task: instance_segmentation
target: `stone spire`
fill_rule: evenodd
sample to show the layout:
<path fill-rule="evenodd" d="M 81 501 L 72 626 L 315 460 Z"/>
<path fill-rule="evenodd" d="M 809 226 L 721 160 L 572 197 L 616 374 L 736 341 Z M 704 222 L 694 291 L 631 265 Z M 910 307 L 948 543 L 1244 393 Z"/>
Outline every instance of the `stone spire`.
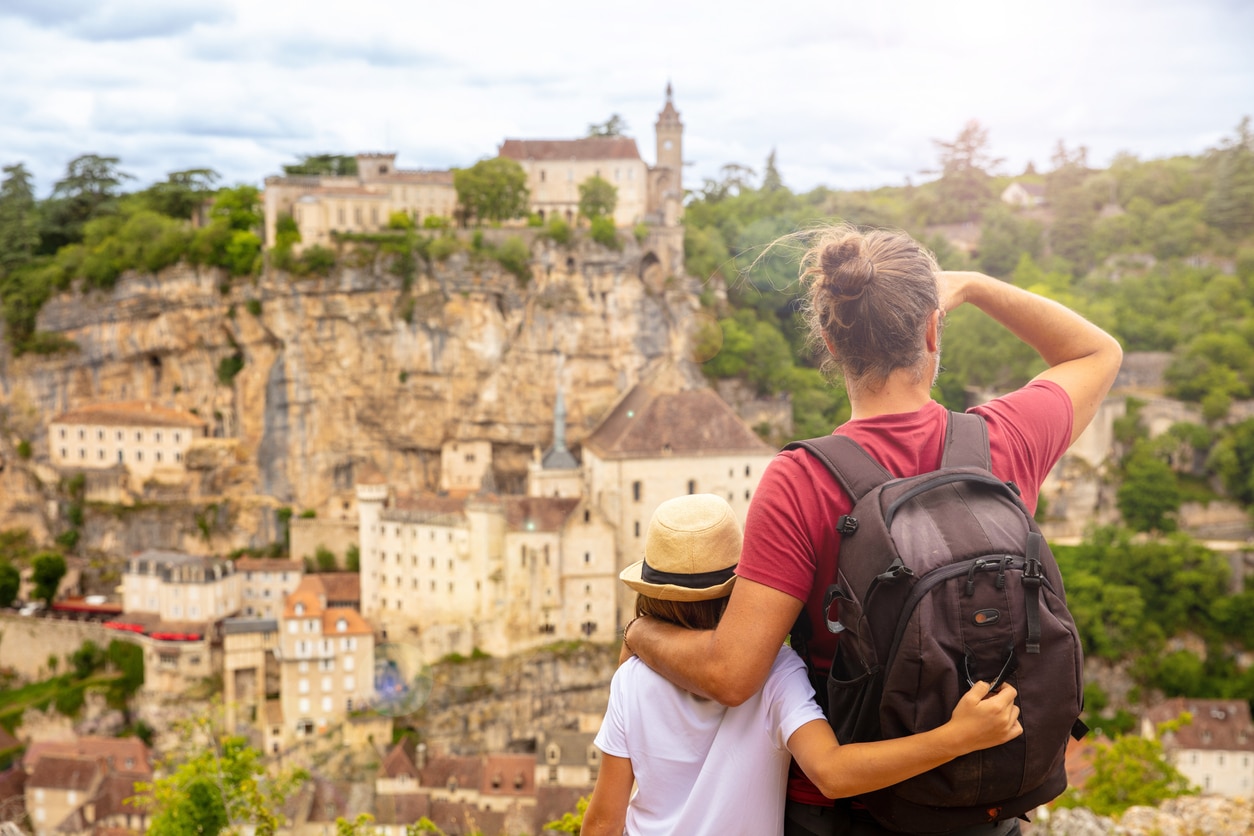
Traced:
<path fill-rule="evenodd" d="M 544 469 L 572 469 L 578 467 L 578 463 L 567 447 L 566 442 L 566 411 L 562 383 L 562 374 L 564 362 L 563 356 L 559 354 L 556 373 L 556 396 L 554 412 L 553 443 L 542 459 L 542 465 Z"/>

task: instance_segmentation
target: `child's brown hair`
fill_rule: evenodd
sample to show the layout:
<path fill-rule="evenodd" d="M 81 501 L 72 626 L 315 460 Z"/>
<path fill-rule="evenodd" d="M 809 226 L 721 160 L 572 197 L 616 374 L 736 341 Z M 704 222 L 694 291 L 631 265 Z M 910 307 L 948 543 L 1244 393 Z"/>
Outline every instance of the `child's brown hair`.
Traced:
<path fill-rule="evenodd" d="M 721 618 L 729 600 L 729 596 L 697 601 L 676 601 L 654 598 L 638 593 L 635 612 L 637 616 L 649 616 L 690 629 L 707 630 L 714 629 Z"/>

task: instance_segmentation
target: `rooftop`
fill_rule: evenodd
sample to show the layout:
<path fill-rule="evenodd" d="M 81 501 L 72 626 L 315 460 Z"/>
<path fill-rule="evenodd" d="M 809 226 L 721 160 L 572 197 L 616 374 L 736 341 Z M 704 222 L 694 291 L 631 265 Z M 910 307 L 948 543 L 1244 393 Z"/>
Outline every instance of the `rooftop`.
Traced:
<path fill-rule="evenodd" d="M 552 161 L 641 160 L 635 139 L 620 136 L 615 137 L 588 137 L 577 139 L 548 139 L 538 140 L 506 139 L 499 149 L 499 156 L 521 161 L 531 160 Z"/>
<path fill-rule="evenodd" d="M 133 401 L 90 404 L 63 413 L 55 417 L 51 423 L 58 424 L 125 426 L 162 426 L 199 428 L 204 427 L 206 422 L 189 412 L 160 406 L 150 402 Z"/>
<path fill-rule="evenodd" d="M 620 402 L 584 442 L 584 446 L 601 457 L 610 459 L 739 454 L 770 455 L 775 450 L 761 440 L 721 397 L 709 389 L 693 389 L 675 392 L 658 391 L 646 384 L 637 384 Z"/>

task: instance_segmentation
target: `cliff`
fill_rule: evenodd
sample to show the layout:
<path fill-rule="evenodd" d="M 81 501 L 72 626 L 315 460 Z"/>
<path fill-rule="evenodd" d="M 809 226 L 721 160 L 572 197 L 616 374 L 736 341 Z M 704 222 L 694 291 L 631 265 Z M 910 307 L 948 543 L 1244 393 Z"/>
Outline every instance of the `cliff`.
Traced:
<path fill-rule="evenodd" d="M 181 484 L 148 484 L 140 496 L 112 504 L 113 515 L 89 514 L 83 533 L 88 547 L 134 548 L 125 517 L 146 514 L 144 545 L 185 548 L 260 546 L 272 541 L 273 507 L 286 506 L 334 517 L 349 515 L 354 481 L 364 468 L 376 468 L 393 484 L 409 490 L 435 490 L 442 443 L 451 439 L 492 441 L 497 489 L 518 490 L 534 448 L 550 444 L 559 368 L 567 411 L 567 441 L 576 446 L 618 397 L 653 367 L 677 363 L 692 382 L 699 377 L 684 359 L 686 333 L 698 304 L 687 281 L 660 275 L 655 255 L 632 242 L 619 254 L 586 242 L 571 251 L 537 245 L 533 279 L 524 283 L 492 261 L 459 253 L 403 282 L 382 260 L 335 270 L 329 278 L 300 279 L 272 270 L 258 279 L 230 282 L 221 272 L 180 265 L 158 275 L 126 275 L 109 294 L 62 294 L 43 306 L 37 327 L 73 341 L 79 349 L 45 357 L 0 352 L 0 456 L 0 529 L 21 526 L 45 536 L 57 530 L 57 473 L 48 466 L 47 422 L 60 412 L 96 401 L 148 400 L 193 412 L 208 422 L 212 438 L 199 442 L 187 455 L 187 477 Z M 154 503 L 170 510 L 156 515 L 196 519 L 197 525 L 165 525 L 151 518 Z M 29 458 L 18 453 L 22 441 L 29 445 Z"/>

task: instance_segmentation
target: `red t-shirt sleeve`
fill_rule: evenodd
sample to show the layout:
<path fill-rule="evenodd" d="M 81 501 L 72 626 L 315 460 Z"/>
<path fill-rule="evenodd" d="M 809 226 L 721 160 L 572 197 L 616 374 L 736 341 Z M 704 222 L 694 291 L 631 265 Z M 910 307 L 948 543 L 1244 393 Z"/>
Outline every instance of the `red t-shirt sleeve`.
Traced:
<path fill-rule="evenodd" d="M 1035 381 L 1020 389 L 970 410 L 983 416 L 988 424 L 993 472 L 1002 480 L 1015 482 L 1022 492 L 1021 497 L 1029 510 L 1035 512 L 1041 484 L 1070 445 L 1074 418 L 1073 406 L 1065 390 L 1052 381 Z"/>
<path fill-rule="evenodd" d="M 805 602 L 814 583 L 816 542 L 813 528 L 825 524 L 816 511 L 835 486 L 834 480 L 823 470 L 822 477 L 827 484 L 816 483 L 811 457 L 802 450 L 783 451 L 775 457 L 764 472 L 747 512 L 742 555 L 736 575 L 783 592 Z M 827 519 L 831 513 L 824 513 L 820 516 Z"/>

